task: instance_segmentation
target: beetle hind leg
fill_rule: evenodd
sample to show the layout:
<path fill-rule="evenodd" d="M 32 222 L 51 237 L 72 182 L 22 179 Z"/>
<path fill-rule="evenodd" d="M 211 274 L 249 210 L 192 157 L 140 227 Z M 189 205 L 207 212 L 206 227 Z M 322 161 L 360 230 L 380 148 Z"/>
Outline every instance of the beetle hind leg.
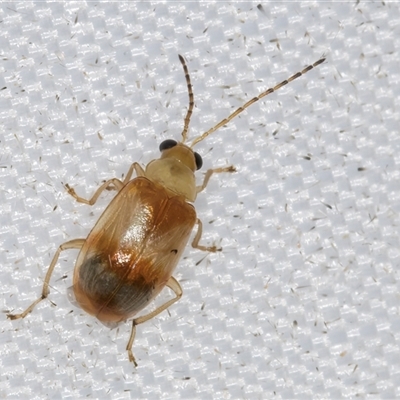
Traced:
<path fill-rule="evenodd" d="M 165 285 L 168 287 L 175 293 L 176 297 L 168 301 L 151 312 L 143 316 L 137 318 L 132 321 L 132 328 L 129 340 L 126 349 L 128 352 L 129 360 L 134 363 L 135 367 L 137 367 L 137 363 L 133 354 L 132 348 L 136 333 L 136 326 L 149 320 L 153 318 L 169 307 L 180 299 L 182 295 L 182 289 L 179 283 L 175 278 L 171 276 Z"/>
<path fill-rule="evenodd" d="M 47 271 L 43 285 L 42 290 L 41 296 L 36 300 L 25 310 L 19 314 L 7 314 L 7 318 L 13 320 L 23 318 L 31 312 L 36 306 L 39 303 L 47 297 L 50 291 L 49 288 L 49 282 L 61 252 L 68 249 L 80 249 L 83 245 L 86 239 L 75 239 L 64 243 L 60 245 L 55 254 Z"/>
<path fill-rule="evenodd" d="M 138 365 L 133 354 L 132 349 L 133 344 L 136 334 L 136 324 L 137 326 L 136 320 L 133 320 L 132 323 L 132 327 L 130 336 L 126 349 L 128 352 L 129 361 L 133 363 L 136 368 Z"/>

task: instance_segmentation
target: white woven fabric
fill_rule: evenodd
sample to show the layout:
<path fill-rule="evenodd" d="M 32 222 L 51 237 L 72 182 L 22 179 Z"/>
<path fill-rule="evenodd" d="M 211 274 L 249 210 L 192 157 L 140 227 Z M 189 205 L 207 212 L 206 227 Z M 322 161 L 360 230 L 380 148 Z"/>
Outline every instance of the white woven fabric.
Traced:
<path fill-rule="evenodd" d="M 400 42 L 399 9 L 395 3 L 345 3 L 303 2 L 299 3 L 145 2 L 76 2 L 61 3 L 31 2 L 3 3 L 0 8 L 0 210 L 1 303 L 4 316 L 0 322 L 0 397 L 7 398 L 187 399 L 192 398 L 236 399 L 341 398 L 400 398 L 399 235 L 400 190 L 399 155 Z M 72 279 L 76 250 L 62 254 L 51 282 L 51 295 L 23 320 L 9 321 L 4 314 L 21 311 L 39 296 L 46 270 L 58 245 L 73 238 L 84 238 L 114 194 L 107 191 L 93 208 L 75 202 L 62 186 L 66 182 L 87 198 L 104 180 L 124 175 L 133 161 L 145 164 L 159 155 L 158 144 L 166 138 L 179 139 L 188 102 L 186 85 L 178 54 L 186 58 L 197 104 L 191 122 L 191 138 L 201 134 L 247 100 L 325 55 L 328 61 L 275 94 L 268 96 L 195 148 L 204 158 L 204 167 L 235 165 L 237 173 L 216 175 L 194 204 L 204 224 L 204 243 L 221 243 L 222 253 L 207 254 L 188 248 L 175 273 L 185 292 L 181 301 L 153 320 L 139 326 L 133 350 L 139 365 L 135 370 L 124 350 L 131 330 L 129 322 L 112 331 L 70 304 L 65 293 Z"/>

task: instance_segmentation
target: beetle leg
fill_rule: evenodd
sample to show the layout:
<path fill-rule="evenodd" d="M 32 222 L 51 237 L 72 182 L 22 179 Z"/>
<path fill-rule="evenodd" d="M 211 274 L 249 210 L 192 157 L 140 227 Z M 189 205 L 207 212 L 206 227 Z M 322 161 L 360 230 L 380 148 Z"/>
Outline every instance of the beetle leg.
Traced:
<path fill-rule="evenodd" d="M 206 171 L 202 185 L 196 187 L 197 194 L 204 190 L 206 187 L 211 177 L 214 173 L 231 172 L 235 172 L 236 170 L 236 168 L 232 166 L 227 167 L 221 168 L 210 169 Z"/>
<path fill-rule="evenodd" d="M 170 300 L 164 304 L 158 307 L 153 311 L 143 316 L 137 318 L 132 321 L 132 328 L 131 333 L 126 349 L 128 352 L 129 360 L 134 363 L 135 367 L 137 364 L 133 355 L 132 348 L 134 340 L 136 333 L 136 326 L 149 320 L 153 318 L 169 307 L 174 303 L 180 299 L 182 295 L 182 289 L 179 283 L 175 278 L 171 276 L 167 282 L 166 285 L 175 293 L 176 297 Z"/>
<path fill-rule="evenodd" d="M 60 245 L 55 254 L 47 271 L 44 282 L 41 296 L 29 306 L 26 310 L 19 314 L 7 314 L 7 317 L 12 320 L 23 318 L 33 310 L 37 304 L 43 300 L 48 297 L 49 291 L 49 282 L 55 266 L 61 252 L 68 249 L 78 249 L 82 248 L 83 244 L 85 243 L 85 239 L 75 239 L 64 243 Z"/>
<path fill-rule="evenodd" d="M 126 176 L 123 182 L 124 185 L 128 183 L 130 180 L 133 174 L 133 170 L 134 171 L 136 172 L 136 176 L 145 176 L 145 172 L 141 166 L 136 162 L 134 162 L 130 167 Z"/>
<path fill-rule="evenodd" d="M 94 194 L 89 200 L 77 195 L 74 189 L 72 188 L 67 184 L 65 184 L 65 187 L 67 191 L 71 196 L 75 198 L 77 202 L 78 202 L 86 204 L 91 205 L 91 206 L 95 204 L 102 191 L 106 189 L 115 189 L 119 191 L 124 185 L 123 184 L 119 179 L 114 178 L 105 182 L 96 190 Z"/>
<path fill-rule="evenodd" d="M 94 194 L 89 200 L 77 195 L 74 189 L 67 184 L 64 185 L 70 195 L 75 198 L 78 202 L 90 205 L 94 205 L 102 192 L 102 191 L 107 190 L 115 190 L 120 191 L 130 180 L 132 176 L 134 170 L 138 176 L 144 176 L 145 173 L 142 167 L 136 162 L 131 165 L 131 166 L 124 180 L 122 181 L 116 178 L 111 179 L 105 182 L 96 190 Z"/>
<path fill-rule="evenodd" d="M 196 222 L 198 226 L 198 228 L 195 236 L 192 242 L 192 247 L 198 249 L 202 251 L 213 252 L 221 251 L 222 249 L 215 246 L 209 246 L 199 245 L 199 242 L 201 238 L 202 234 L 202 223 L 200 219 L 197 219 Z"/>
<path fill-rule="evenodd" d="M 211 177 L 214 173 L 233 172 L 237 171 L 232 165 L 228 167 L 224 167 L 212 169 L 207 170 L 201 185 L 196 187 L 197 194 L 205 189 Z M 200 219 L 197 219 L 198 230 L 192 242 L 192 247 L 203 251 L 212 252 L 221 251 L 222 249 L 215 246 L 208 246 L 198 245 L 202 235 L 202 223 Z"/>

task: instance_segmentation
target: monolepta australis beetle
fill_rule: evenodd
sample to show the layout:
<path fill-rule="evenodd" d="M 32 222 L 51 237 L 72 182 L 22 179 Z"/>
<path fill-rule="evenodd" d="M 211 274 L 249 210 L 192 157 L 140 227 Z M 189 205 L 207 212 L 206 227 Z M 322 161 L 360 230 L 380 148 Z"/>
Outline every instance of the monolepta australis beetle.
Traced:
<path fill-rule="evenodd" d="M 36 305 L 48 296 L 50 279 L 61 252 L 68 249 L 80 249 L 79 254 L 75 265 L 72 288 L 75 301 L 83 310 L 92 315 L 105 324 L 115 324 L 133 317 L 144 308 L 167 286 L 175 293 L 175 297 L 147 314 L 133 319 L 130 337 L 126 348 L 130 361 L 137 365 L 132 349 L 136 331 L 136 326 L 156 316 L 181 298 L 182 292 L 181 286 L 172 275 L 186 246 L 193 228 L 197 224 L 197 231 L 192 242 L 192 247 L 209 252 L 221 250 L 214 246 L 204 246 L 199 244 L 202 234 L 202 222 L 197 218 L 193 203 L 200 192 L 204 190 L 213 173 L 234 172 L 234 167 L 211 169 L 207 171 L 201 185 L 196 187 L 194 172 L 202 167 L 202 157 L 192 149 L 195 145 L 226 124 L 254 103 L 284 86 L 324 62 L 325 58 L 320 59 L 284 81 L 254 97 L 202 135 L 193 140 L 190 146 L 186 145 L 190 119 L 194 105 L 194 98 L 188 70 L 183 57 L 179 56 L 184 70 L 189 96 L 189 107 L 185 118 L 181 143 L 171 139 L 163 141 L 160 146 L 161 157 L 150 162 L 144 170 L 137 162 L 132 164 L 124 180 L 114 178 L 107 181 L 98 188 L 90 200 L 78 196 L 70 186 L 66 185 L 67 192 L 79 202 L 91 205 L 95 203 L 104 189 L 113 189 L 118 192 L 100 217 L 86 239 L 74 239 L 60 245 L 55 254 L 46 273 L 41 296 L 22 313 L 6 315 L 12 320 L 23 318 L 33 310 Z M 134 171 L 138 177 L 131 180 Z"/>

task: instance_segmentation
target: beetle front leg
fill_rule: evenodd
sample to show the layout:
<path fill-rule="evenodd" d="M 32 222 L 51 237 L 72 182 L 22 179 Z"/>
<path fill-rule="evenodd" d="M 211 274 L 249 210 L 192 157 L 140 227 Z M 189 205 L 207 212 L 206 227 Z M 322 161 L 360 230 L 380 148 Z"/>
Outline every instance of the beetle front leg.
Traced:
<path fill-rule="evenodd" d="M 201 185 L 196 187 L 197 194 L 205 189 L 211 177 L 214 173 L 218 173 L 229 172 L 231 173 L 236 171 L 236 169 L 233 165 L 228 167 L 224 167 L 212 169 L 207 170 Z M 202 251 L 212 252 L 221 251 L 222 249 L 215 246 L 208 246 L 198 245 L 202 235 L 202 222 L 198 218 L 197 221 L 198 229 L 192 243 L 192 247 L 198 249 Z"/>
<path fill-rule="evenodd" d="M 196 187 L 197 193 L 197 194 L 204 190 L 206 187 L 211 177 L 214 173 L 232 172 L 236 172 L 236 168 L 234 166 L 230 166 L 228 167 L 224 167 L 212 169 L 207 170 L 202 184 L 201 185 Z"/>
<path fill-rule="evenodd" d="M 131 166 L 124 180 L 122 181 L 116 178 L 113 178 L 105 182 L 96 190 L 94 194 L 89 200 L 77 195 L 74 189 L 67 184 L 64 185 L 70 195 L 75 198 L 78 202 L 90 205 L 90 206 L 94 205 L 101 194 L 105 190 L 115 190 L 119 191 L 128 183 L 132 176 L 134 170 L 138 176 L 143 176 L 144 172 L 143 168 L 136 162 L 131 165 Z"/>
<path fill-rule="evenodd" d="M 124 185 L 129 182 L 133 174 L 133 171 L 135 171 L 137 177 L 144 176 L 145 176 L 145 172 L 141 166 L 136 162 L 134 162 L 130 167 L 126 176 L 123 182 Z"/>
<path fill-rule="evenodd" d="M 7 318 L 13 320 L 23 318 L 33 310 L 35 306 L 47 297 L 49 293 L 49 282 L 60 254 L 63 251 L 69 249 L 81 249 L 84 243 L 85 243 L 85 239 L 75 239 L 64 243 L 60 245 L 55 254 L 47 271 L 42 289 L 42 293 L 40 297 L 29 306 L 26 310 L 19 314 L 7 314 Z"/>
<path fill-rule="evenodd" d="M 102 192 L 103 190 L 111 188 L 112 189 L 121 190 L 124 185 L 122 184 L 124 183 L 119 180 L 120 179 L 114 178 L 105 182 L 96 190 L 94 194 L 89 200 L 77 195 L 74 189 L 72 188 L 67 184 L 64 185 L 67 191 L 70 195 L 76 199 L 76 201 L 82 203 L 87 204 L 91 206 L 95 204 L 98 198 Z"/>
<path fill-rule="evenodd" d="M 126 349 L 128 352 L 129 360 L 134 363 L 135 367 L 137 366 L 134 355 L 133 356 L 132 348 L 136 333 L 136 326 L 149 320 L 153 318 L 169 307 L 180 299 L 182 295 L 182 289 L 179 283 L 175 278 L 171 276 L 165 285 L 168 287 L 175 293 L 176 297 L 170 300 L 164 304 L 160 306 L 153 311 L 143 316 L 137 318 L 132 321 L 132 328 L 131 333 Z"/>

